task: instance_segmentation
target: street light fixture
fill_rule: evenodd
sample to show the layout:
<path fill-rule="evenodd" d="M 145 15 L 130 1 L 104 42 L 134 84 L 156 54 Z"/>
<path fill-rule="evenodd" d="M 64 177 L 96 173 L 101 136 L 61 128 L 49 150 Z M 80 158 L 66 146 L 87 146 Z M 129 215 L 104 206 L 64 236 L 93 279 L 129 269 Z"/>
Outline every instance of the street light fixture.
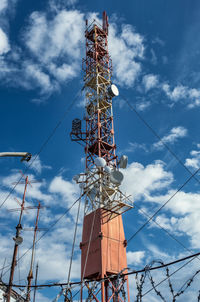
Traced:
<path fill-rule="evenodd" d="M 31 153 L 25 152 L 0 152 L 0 157 L 21 157 L 21 162 L 26 161 L 28 162 L 31 158 L 32 157 Z"/>

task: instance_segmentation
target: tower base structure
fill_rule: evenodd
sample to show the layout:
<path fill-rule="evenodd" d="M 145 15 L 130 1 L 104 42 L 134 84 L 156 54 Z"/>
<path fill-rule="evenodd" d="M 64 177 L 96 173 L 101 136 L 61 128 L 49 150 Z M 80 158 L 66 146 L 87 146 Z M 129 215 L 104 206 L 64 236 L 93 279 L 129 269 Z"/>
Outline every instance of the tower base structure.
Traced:
<path fill-rule="evenodd" d="M 126 246 L 126 242 L 124 234 L 123 224 L 121 214 L 112 219 L 108 219 L 109 215 L 108 211 L 100 208 L 85 216 L 83 225 L 82 242 L 80 243 L 81 253 L 81 276 L 88 291 L 87 298 L 84 297 L 85 301 L 110 302 L 126 301 L 130 302 L 128 281 L 128 277 L 124 275 L 127 271 Z M 81 296 L 81 301 L 83 301 L 83 291 Z"/>

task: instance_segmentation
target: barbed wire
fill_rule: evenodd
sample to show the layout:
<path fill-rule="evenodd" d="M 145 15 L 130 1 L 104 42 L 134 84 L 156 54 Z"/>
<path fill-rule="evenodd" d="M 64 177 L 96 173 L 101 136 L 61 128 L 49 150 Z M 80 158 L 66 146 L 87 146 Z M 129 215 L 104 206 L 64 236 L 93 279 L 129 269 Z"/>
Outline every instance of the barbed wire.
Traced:
<path fill-rule="evenodd" d="M 120 276 L 122 277 L 132 275 L 134 275 L 147 272 L 148 271 L 152 271 L 161 269 L 167 267 L 171 266 L 184 261 L 188 260 L 190 261 L 183 265 L 184 266 L 185 266 L 190 262 L 197 258 L 200 254 L 200 252 L 198 252 L 198 253 L 181 258 L 165 264 L 164 262 L 163 262 L 157 266 L 153 266 L 153 264 L 158 263 L 158 260 L 153 260 L 155 261 L 151 262 L 151 265 L 146 266 L 142 269 L 136 271 L 136 270 L 131 271 L 127 273 L 122 273 Z M 57 283 L 42 284 L 38 285 L 31 285 L 31 287 L 41 287 L 39 288 L 46 287 L 51 287 L 64 286 L 68 284 L 67 282 L 63 283 L 59 283 L 55 282 Z M 89 280 L 85 279 L 84 281 L 80 281 L 70 282 L 69 284 L 70 286 L 75 285 L 79 285 L 84 283 L 85 282 L 92 282 L 97 280 L 95 279 L 91 279 Z M 20 287 L 22 288 L 27 286 L 28 285 L 23 285 L 13 284 L 12 286 L 17 288 Z M 99 279 L 99 282 L 103 282 L 108 280 L 107 276 L 106 278 L 103 278 Z M 109 276 L 109 280 L 116 278 L 116 274 Z M 4 284 L 7 286 L 9 286 L 10 285 Z M 180 270 L 182 267 L 179 269 Z"/>
<path fill-rule="evenodd" d="M 145 271 L 141 274 L 140 279 L 138 271 L 135 276 L 136 286 L 137 291 L 136 302 L 142 302 L 143 297 L 148 293 L 153 290 L 160 299 L 164 302 L 169 302 L 168 298 L 164 297 L 164 293 L 163 295 L 160 290 L 157 289 L 158 285 L 159 285 L 163 282 L 162 281 L 157 284 L 156 284 L 151 272 L 153 265 L 157 263 L 165 269 L 165 273 L 166 277 L 163 281 L 168 281 L 168 285 L 169 291 L 172 297 L 172 302 L 176 302 L 178 297 L 179 297 L 184 294 L 189 287 L 190 287 L 194 280 L 196 276 L 200 273 L 200 269 L 195 272 L 180 288 L 176 293 L 175 291 L 170 277 L 175 273 L 170 274 L 169 267 L 163 262 L 159 260 L 156 260 L 146 267 Z M 143 289 L 147 277 L 150 282 L 152 287 L 151 290 L 150 290 L 143 294 Z M 199 302 L 200 300 L 200 290 L 198 293 L 197 301 Z M 166 291 L 166 286 L 165 289 Z"/>

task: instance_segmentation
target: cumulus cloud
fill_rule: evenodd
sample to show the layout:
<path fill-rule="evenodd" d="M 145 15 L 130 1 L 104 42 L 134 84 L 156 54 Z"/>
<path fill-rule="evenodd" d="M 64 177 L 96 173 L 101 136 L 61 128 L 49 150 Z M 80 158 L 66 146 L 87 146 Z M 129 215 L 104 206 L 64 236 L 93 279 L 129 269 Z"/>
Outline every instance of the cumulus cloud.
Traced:
<path fill-rule="evenodd" d="M 109 29 L 109 48 L 113 63 L 114 69 L 114 75 L 119 85 L 130 87 L 133 85 L 140 74 L 142 69 L 142 66 L 140 62 L 144 57 L 144 51 L 145 49 L 143 36 L 136 32 L 134 28 L 130 25 L 123 25 L 121 30 L 119 33 L 115 24 L 111 23 Z"/>
<path fill-rule="evenodd" d="M 123 171 L 124 177 L 124 182 L 122 183 L 122 187 L 123 191 L 128 193 L 133 196 L 134 200 L 138 200 L 142 198 L 147 194 L 147 195 L 156 190 L 161 190 L 168 187 L 172 183 L 173 179 L 172 173 L 165 171 L 165 164 L 161 161 L 156 161 L 155 163 L 144 166 L 138 162 L 134 162 L 129 165 L 127 169 Z"/>
<path fill-rule="evenodd" d="M 182 235 L 187 235 L 190 241 L 193 248 L 200 248 L 200 237 L 199 233 L 200 221 L 200 195 L 198 191 L 197 193 L 180 191 L 173 197 L 173 201 L 168 203 L 165 208 L 165 210 L 172 215 L 160 214 L 156 219 L 157 223 L 158 223 L 163 227 L 174 233 L 179 233 Z M 145 196 L 146 200 L 155 203 L 162 205 L 174 195 L 176 191 L 174 190 L 170 190 L 164 195 L 159 195 L 151 194 Z"/>
<path fill-rule="evenodd" d="M 39 12 L 35 12 L 30 15 L 29 25 L 24 33 L 24 40 L 27 47 L 38 63 L 28 64 L 26 68 L 27 75 L 34 78 L 38 84 L 41 83 L 41 87 L 44 87 L 46 91 L 55 90 L 60 83 L 70 80 L 77 76 L 77 73 L 80 69 L 81 45 L 84 38 L 83 31 L 84 33 L 84 18 L 83 14 L 76 10 L 61 10 L 52 16 L 52 18 L 48 18 L 46 13 Z"/>
<path fill-rule="evenodd" d="M 164 147 L 163 144 L 164 143 L 169 144 L 173 144 L 180 138 L 182 138 L 186 136 L 188 132 L 187 129 L 181 126 L 177 126 L 179 127 L 175 127 L 170 130 L 169 134 L 168 134 L 161 138 L 162 139 L 158 142 L 153 144 L 153 147 L 157 149 L 160 149 Z"/>
<path fill-rule="evenodd" d="M 33 182 L 33 184 L 32 185 L 28 185 L 28 187 L 26 195 L 29 200 L 36 199 L 48 204 L 52 199 L 50 195 L 46 193 L 43 192 L 43 187 L 45 187 L 45 183 L 43 182 L 35 183 L 35 178 L 33 174 L 29 174 L 28 176 L 29 178 L 30 184 L 32 180 Z M 20 183 L 23 182 L 25 183 L 25 181 L 21 174 L 19 173 L 11 173 L 11 174 L 7 176 L 2 179 L 2 185 L 7 188 L 12 189 L 15 183 L 17 183 L 20 179 Z M 22 184 L 18 184 L 15 188 L 14 192 L 18 194 L 21 197 L 24 191 L 24 185 Z"/>
<path fill-rule="evenodd" d="M 43 71 L 42 72 L 42 68 L 39 65 L 26 61 L 24 65 L 24 69 L 26 77 L 28 81 L 29 82 L 36 85 L 33 86 L 41 88 L 41 92 L 45 94 L 46 93 L 51 93 L 54 89 L 55 91 L 55 87 L 51 81 L 51 80 L 48 74 Z"/>
<path fill-rule="evenodd" d="M 41 174 L 41 173 L 44 169 L 48 169 L 48 170 L 52 169 L 52 167 L 48 165 L 43 164 L 42 161 L 41 161 L 39 156 L 33 155 L 31 159 L 28 163 L 26 162 L 25 161 L 25 165 L 29 167 L 31 169 L 35 171 L 36 173 Z"/>
<path fill-rule="evenodd" d="M 79 58 L 80 54 L 80 42 L 84 39 L 83 35 L 84 29 L 84 18 L 83 14 L 76 10 L 62 10 L 57 13 L 52 19 L 48 19 L 46 13 L 36 12 L 32 13 L 30 17 L 30 22 L 29 26 L 25 32 L 24 36 L 25 42 L 27 46 L 30 50 L 41 62 L 48 63 L 52 61 L 52 59 L 64 58 L 64 56 L 70 56 L 71 60 L 75 58 Z"/>
<path fill-rule="evenodd" d="M 62 176 L 58 176 L 54 177 L 49 186 L 49 192 L 55 194 L 55 199 L 61 200 L 60 206 L 65 207 L 63 208 L 68 208 L 79 198 L 80 194 L 79 188 L 77 184 L 72 181 L 65 180 Z M 71 209 L 70 214 L 72 214 L 73 217 L 75 217 L 77 210 L 77 203 L 76 206 Z"/>
<path fill-rule="evenodd" d="M 74 232 L 74 219 L 69 213 L 65 217 L 63 214 L 63 207 L 66 207 L 67 202 L 71 204 L 76 194 L 76 189 L 74 184 L 66 181 L 60 177 L 54 177 L 49 186 L 45 183 L 34 183 L 27 188 L 26 198 L 29 202 L 26 201 L 26 206 L 30 206 L 34 204 L 35 199 L 42 201 L 51 202 L 51 205 L 56 202 L 57 206 L 56 208 L 44 209 L 40 213 L 39 228 L 44 227 L 48 228 L 53 225 L 45 237 L 37 243 L 36 262 L 39 258 L 39 282 L 46 280 L 66 280 L 70 261 L 72 240 Z M 12 251 L 11 246 L 13 246 L 12 237 L 10 227 L 14 221 L 18 219 L 18 213 L 12 211 L 8 221 L 6 218 L 4 222 L 8 224 L 10 234 L 0 234 L 0 238 L 2 242 L 0 249 L 1 254 L 0 267 L 3 267 L 3 258 L 11 259 L 12 255 Z M 23 243 L 20 247 L 20 256 L 26 253 L 20 262 L 21 279 L 26 279 L 30 261 L 30 254 L 33 237 L 29 232 L 23 232 Z M 81 240 L 81 234 L 82 226 L 80 217 L 80 223 L 78 226 L 75 251 L 71 275 L 71 278 L 76 279 L 80 279 L 80 256 L 79 243 Z M 1 179 L 1 187 L 11 188 L 13 181 L 19 180 L 20 174 L 12 174 Z M 32 227 L 35 220 L 36 211 L 32 210 L 28 215 L 23 215 L 23 228 Z M 24 186 L 22 185 L 17 185 L 14 193 L 20 201 L 23 194 Z M 9 208 L 15 208 L 19 207 L 15 202 L 13 196 L 11 195 L 5 206 Z M 1 217 L 5 218 L 5 212 L 1 211 Z M 19 282 L 17 280 L 17 272 L 15 275 L 15 282 Z M 38 240 L 43 233 L 38 233 Z M 29 179 L 33 179 L 33 175 L 29 175 Z M 41 296 L 37 299 L 44 301 Z M 59 223 L 55 225 L 55 223 L 59 218 Z M 1 196 L 3 197 L 3 192 L 1 189 Z M 78 211 L 75 208 L 74 214 Z M 6 196 L 9 192 L 5 192 Z M 6 281 L 7 275 L 4 278 Z M 29 253 L 26 252 L 30 249 Z"/>
<path fill-rule="evenodd" d="M 187 167 L 191 167 L 195 169 L 199 169 L 200 165 L 200 150 L 192 150 L 190 153 L 191 157 L 186 159 L 185 162 L 185 164 Z"/>
<path fill-rule="evenodd" d="M 10 47 L 9 43 L 8 38 L 4 31 L 0 28 L 0 55 L 6 54 L 10 49 Z"/>
<path fill-rule="evenodd" d="M 144 86 L 146 92 L 147 92 L 151 89 L 157 87 L 158 83 L 158 76 L 152 74 L 147 74 L 149 75 L 145 75 L 143 78 L 142 82 Z"/>
<path fill-rule="evenodd" d="M 172 89 L 169 84 L 165 83 L 161 84 L 161 89 L 164 91 L 168 98 L 174 102 L 180 101 L 180 100 L 185 102 L 186 103 L 188 108 L 191 109 L 200 106 L 200 90 L 195 88 L 190 88 L 186 86 L 180 85 L 177 86 Z"/>
<path fill-rule="evenodd" d="M 163 90 L 166 94 L 171 100 L 176 101 L 182 98 L 185 98 L 187 95 L 187 88 L 185 86 L 181 85 L 175 87 L 171 92 L 170 87 L 168 84 L 164 83 L 162 86 Z"/>
<path fill-rule="evenodd" d="M 135 265 L 133 266 L 141 264 L 145 256 L 145 251 L 139 251 L 135 252 L 129 251 L 127 253 L 127 264 L 130 265 Z"/>
<path fill-rule="evenodd" d="M 20 86 L 28 90 L 37 89 L 44 99 L 48 98 L 52 93 L 60 90 L 61 85 L 77 77 L 81 68 L 81 64 L 82 50 L 84 38 L 84 14 L 76 10 L 69 10 L 63 9 L 49 13 L 48 9 L 46 12 L 33 12 L 28 19 L 28 24 L 21 35 L 21 41 L 26 47 L 26 52 L 20 47 L 14 46 L 8 57 L 0 58 L 1 74 L 1 80 L 5 81 L 6 83 L 16 87 Z M 1 28 L 0 30 L 0 55 L 6 54 L 10 49 L 8 38 Z"/>
<path fill-rule="evenodd" d="M 97 13 L 93 12 L 85 14 L 71 7 L 75 4 L 76 0 L 50 0 L 47 11 L 35 11 L 29 16 L 26 27 L 22 31 L 21 36 L 21 42 L 23 47 L 14 45 L 8 58 L 0 62 L 2 72 L 1 79 L 7 83 L 15 87 L 20 86 L 28 90 L 38 89 L 44 100 L 53 93 L 60 90 L 61 86 L 79 75 L 81 68 L 81 57 L 85 56 L 84 48 L 85 44 L 84 34 L 86 17 L 90 20 L 96 19 L 101 23 Z M 142 67 L 141 63 L 144 58 L 144 39 L 131 25 L 125 24 L 117 26 L 113 20 L 109 27 L 109 50 L 113 61 L 114 69 L 114 76 L 117 83 L 122 86 L 131 87 L 138 78 L 141 73 Z M 0 33 L 0 54 L 6 54 L 10 49 L 9 40 L 1 28 Z M 1 5 L 2 10 L 6 8 L 7 4 L 7 0 L 2 0 Z M 13 4 L 17 0 L 12 0 Z M 24 45 L 27 49 L 24 51 Z"/>

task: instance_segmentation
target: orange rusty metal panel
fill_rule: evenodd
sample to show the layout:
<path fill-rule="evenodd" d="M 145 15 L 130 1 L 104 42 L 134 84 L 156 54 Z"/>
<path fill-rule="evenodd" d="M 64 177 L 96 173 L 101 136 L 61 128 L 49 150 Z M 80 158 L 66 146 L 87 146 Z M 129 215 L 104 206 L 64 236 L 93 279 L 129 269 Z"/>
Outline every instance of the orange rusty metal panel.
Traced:
<path fill-rule="evenodd" d="M 105 217 L 105 210 L 101 209 L 97 209 L 97 210 L 85 216 L 83 226 L 82 241 L 80 245 L 82 250 L 81 263 L 81 272 L 82 278 L 84 272 L 84 278 L 103 277 L 110 274 L 116 274 L 123 270 L 123 269 L 127 267 L 126 254 L 126 248 L 124 243 L 125 239 L 122 219 L 121 215 L 120 215 L 108 221 Z M 91 237 L 91 241 L 89 245 L 89 242 Z"/>

